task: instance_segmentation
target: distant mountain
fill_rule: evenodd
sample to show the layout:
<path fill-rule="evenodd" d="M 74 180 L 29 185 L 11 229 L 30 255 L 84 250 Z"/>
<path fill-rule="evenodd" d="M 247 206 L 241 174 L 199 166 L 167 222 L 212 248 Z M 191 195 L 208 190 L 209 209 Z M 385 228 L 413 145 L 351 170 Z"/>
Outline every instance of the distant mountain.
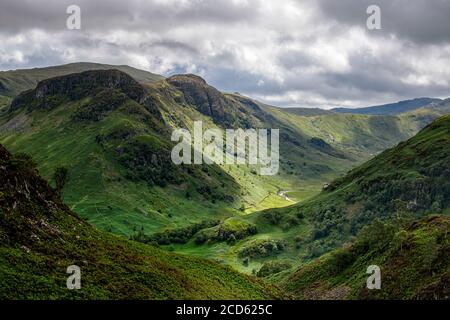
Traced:
<path fill-rule="evenodd" d="M 408 139 L 434 120 L 447 113 L 444 108 L 438 108 L 434 109 L 424 108 L 394 116 L 392 115 L 364 115 L 345 113 L 339 113 L 328 111 L 322 113 L 318 110 L 312 113 L 303 112 L 303 109 L 293 109 L 265 106 L 264 110 L 273 115 L 277 118 L 288 123 L 304 134 L 313 137 L 317 137 L 334 146 L 341 149 L 347 154 L 359 154 L 366 160 L 378 153 L 386 149 L 395 145 L 400 141 Z"/>
<path fill-rule="evenodd" d="M 6 111 L 10 104 L 11 100 L 11 98 L 3 96 L 0 95 L 0 115 L 2 111 Z"/>
<path fill-rule="evenodd" d="M 428 109 L 440 112 L 441 113 L 450 113 L 450 98 L 447 99 L 438 101 L 426 106 L 421 109 L 419 109 L 417 110 Z"/>
<path fill-rule="evenodd" d="M 415 110 L 429 105 L 435 103 L 443 101 L 439 99 L 427 98 L 417 98 L 412 100 L 407 100 L 389 104 L 384 105 L 359 108 L 351 109 L 353 108 L 338 108 L 332 109 L 332 111 L 340 113 L 365 114 L 366 115 L 397 115 L 406 112 Z"/>
<path fill-rule="evenodd" d="M 78 62 L 64 65 L 30 69 L 22 69 L 7 71 L 0 71 L 0 95 L 8 96 L 12 97 L 17 95 L 21 92 L 27 90 L 32 89 L 41 81 L 49 78 L 71 74 L 91 70 L 101 70 L 116 69 L 124 72 L 130 75 L 137 81 L 143 83 L 153 82 L 163 79 L 163 77 L 152 73 L 134 68 L 124 65 L 112 65 L 84 62 Z"/>
<path fill-rule="evenodd" d="M 327 114 L 332 114 L 336 111 L 332 110 L 328 110 L 317 108 L 301 108 L 294 107 L 290 108 L 283 108 L 283 110 L 289 113 L 290 113 L 301 116 L 315 116 Z"/>
<path fill-rule="evenodd" d="M 279 296 L 279 291 L 273 287 L 209 261 L 170 253 L 151 246 L 143 245 L 103 232 L 89 225 L 64 205 L 57 194 L 37 173 L 34 162 L 31 158 L 22 154 L 13 156 L 0 145 L 0 225 L 0 300 L 33 299 L 113 299 L 271 299 Z M 81 290 L 68 290 L 66 286 L 67 267 L 77 265 L 81 270 Z"/>

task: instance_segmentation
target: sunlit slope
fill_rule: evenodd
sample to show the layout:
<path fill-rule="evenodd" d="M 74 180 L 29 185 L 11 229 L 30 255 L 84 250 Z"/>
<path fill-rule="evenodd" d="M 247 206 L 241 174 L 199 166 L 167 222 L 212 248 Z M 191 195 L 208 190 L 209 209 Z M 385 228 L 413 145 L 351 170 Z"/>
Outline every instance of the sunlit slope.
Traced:
<path fill-rule="evenodd" d="M 232 242 L 218 242 L 210 241 L 200 245 L 196 244 L 195 237 L 186 245 L 176 249 L 201 256 L 209 255 L 232 265 L 239 270 L 249 273 L 260 274 L 271 281 L 278 282 L 288 276 L 297 267 L 343 245 L 352 239 L 365 226 L 379 219 L 389 221 L 393 219 L 410 220 L 432 214 L 449 212 L 450 187 L 449 182 L 450 155 L 448 146 L 450 141 L 450 116 L 444 116 L 423 129 L 419 134 L 395 147 L 384 152 L 340 178 L 325 186 L 325 190 L 318 195 L 301 203 L 287 208 L 267 210 L 245 217 L 245 221 L 253 225 L 258 232 Z"/>

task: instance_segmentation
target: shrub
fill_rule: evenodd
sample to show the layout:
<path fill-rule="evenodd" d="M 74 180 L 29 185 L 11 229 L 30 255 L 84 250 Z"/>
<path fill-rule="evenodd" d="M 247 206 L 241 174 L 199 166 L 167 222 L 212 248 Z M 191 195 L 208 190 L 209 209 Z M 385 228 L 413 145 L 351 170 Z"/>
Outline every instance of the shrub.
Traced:
<path fill-rule="evenodd" d="M 37 166 L 37 165 L 33 158 L 29 155 L 25 153 L 17 153 L 12 160 L 12 164 L 16 166 L 21 170 L 27 171 L 27 172 L 36 170 Z"/>
<path fill-rule="evenodd" d="M 329 266 L 331 274 L 336 275 L 343 271 L 344 270 L 355 260 L 356 256 L 356 255 L 351 252 L 350 250 L 342 249 L 334 252 L 329 258 Z"/>
<path fill-rule="evenodd" d="M 269 221 L 272 225 L 277 225 L 281 222 L 282 218 L 282 216 L 281 212 L 275 211 L 269 211 L 265 213 L 264 213 L 263 217 Z"/>

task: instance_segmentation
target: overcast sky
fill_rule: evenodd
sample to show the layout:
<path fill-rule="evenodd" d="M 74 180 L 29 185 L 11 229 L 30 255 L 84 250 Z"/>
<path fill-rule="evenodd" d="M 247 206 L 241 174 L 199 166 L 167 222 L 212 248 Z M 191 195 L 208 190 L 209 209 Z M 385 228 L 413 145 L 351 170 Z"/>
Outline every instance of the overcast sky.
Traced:
<path fill-rule="evenodd" d="M 274 105 L 308 107 L 365 106 L 424 96 L 450 97 L 450 0 L 309 0 L 301 1 L 279 0 L 125 0 L 0 0 L 0 70 L 48 66 L 79 61 L 86 61 L 115 64 L 126 64 L 167 76 L 177 73 L 194 73 L 203 77 L 212 85 L 224 91 L 241 93 Z M 367 6 L 377 4 L 381 9 L 382 30 L 369 31 L 366 26 Z M 81 9 L 81 30 L 67 30 L 66 25 L 66 7 L 76 3 Z"/>

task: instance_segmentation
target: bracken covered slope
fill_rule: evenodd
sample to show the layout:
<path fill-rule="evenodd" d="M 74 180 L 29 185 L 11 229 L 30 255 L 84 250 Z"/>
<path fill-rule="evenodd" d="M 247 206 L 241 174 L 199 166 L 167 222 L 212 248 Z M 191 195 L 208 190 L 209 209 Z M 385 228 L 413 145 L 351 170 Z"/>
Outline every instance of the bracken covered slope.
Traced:
<path fill-rule="evenodd" d="M 0 277 L 2 284 L 0 288 L 0 299 L 265 299 L 277 297 L 278 292 L 256 280 L 209 261 L 172 254 L 153 247 L 139 244 L 99 231 L 81 219 L 62 203 L 56 193 L 37 173 L 32 159 L 24 154 L 13 156 L 0 144 Z M 66 285 L 66 268 L 72 264 L 81 267 L 81 280 L 82 288 L 78 290 L 67 290 Z"/>
<path fill-rule="evenodd" d="M 363 231 L 351 245 L 334 251 L 303 267 L 291 275 L 283 284 L 286 289 L 300 299 L 450 299 L 450 218 L 446 216 L 431 216 L 427 218 L 401 226 L 397 224 L 378 221 Z M 380 267 L 381 277 L 381 288 L 368 290 L 366 282 L 370 274 L 366 273 L 368 267 L 374 265 Z"/>

